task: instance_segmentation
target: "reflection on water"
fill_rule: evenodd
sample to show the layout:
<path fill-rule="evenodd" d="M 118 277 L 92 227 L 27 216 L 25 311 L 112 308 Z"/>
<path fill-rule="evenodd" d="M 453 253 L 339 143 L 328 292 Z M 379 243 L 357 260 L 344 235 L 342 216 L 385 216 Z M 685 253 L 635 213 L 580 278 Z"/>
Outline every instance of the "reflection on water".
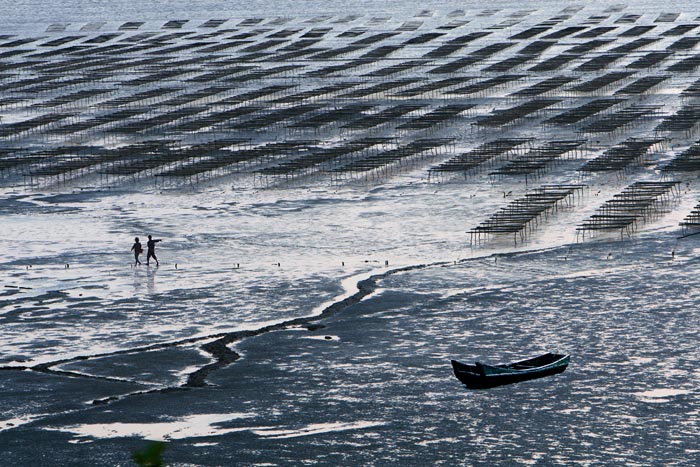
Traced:
<path fill-rule="evenodd" d="M 142 295 L 144 291 L 144 279 L 145 281 L 145 292 L 148 296 L 157 292 L 155 279 L 158 269 L 157 267 L 134 266 L 133 271 L 132 283 L 133 291 L 135 296 Z"/>
<path fill-rule="evenodd" d="M 644 402 L 653 403 L 660 403 L 669 402 L 673 397 L 687 395 L 692 392 L 688 390 L 678 389 L 659 388 L 646 391 L 635 393 L 635 396 Z"/>
<path fill-rule="evenodd" d="M 134 266 L 132 265 L 133 272 L 132 279 L 132 284 L 133 290 L 135 297 L 139 293 L 141 286 L 142 275 L 140 266 Z"/>
<path fill-rule="evenodd" d="M 240 413 L 231 413 L 227 414 L 201 414 L 155 423 L 125 423 L 89 424 L 61 427 L 60 430 L 70 432 L 81 437 L 107 438 L 130 437 L 140 437 L 151 440 L 160 441 L 219 435 L 245 430 L 248 428 L 240 427 L 222 429 L 216 426 L 216 424 L 250 417 L 252 415 Z"/>
<path fill-rule="evenodd" d="M 147 268 L 147 294 L 151 295 L 155 293 L 156 292 L 155 279 L 156 274 L 158 270 L 158 266 L 154 268 Z"/>
<path fill-rule="evenodd" d="M 107 438 L 132 437 L 140 437 L 146 439 L 160 441 L 201 437 L 219 436 L 242 431 L 249 431 L 261 437 L 275 439 L 301 437 L 333 432 L 365 429 L 384 425 L 384 422 L 374 421 L 366 421 L 323 423 L 313 424 L 295 428 L 275 426 L 232 426 L 223 427 L 218 425 L 223 423 L 252 418 L 255 414 L 237 413 L 227 414 L 205 414 L 193 415 L 155 423 L 117 423 L 76 425 L 52 429 L 68 432 L 80 437 Z"/>

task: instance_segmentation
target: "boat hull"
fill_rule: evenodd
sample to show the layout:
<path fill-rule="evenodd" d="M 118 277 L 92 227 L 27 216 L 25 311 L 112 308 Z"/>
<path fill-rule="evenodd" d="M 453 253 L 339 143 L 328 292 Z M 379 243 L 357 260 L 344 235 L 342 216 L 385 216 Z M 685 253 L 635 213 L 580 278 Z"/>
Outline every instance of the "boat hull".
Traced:
<path fill-rule="evenodd" d="M 546 354 L 535 358 L 505 365 L 488 365 L 477 363 L 475 365 L 465 364 L 455 360 L 451 361 L 455 376 L 468 387 L 474 389 L 483 389 L 540 378 L 564 372 L 570 361 L 570 355 Z"/>

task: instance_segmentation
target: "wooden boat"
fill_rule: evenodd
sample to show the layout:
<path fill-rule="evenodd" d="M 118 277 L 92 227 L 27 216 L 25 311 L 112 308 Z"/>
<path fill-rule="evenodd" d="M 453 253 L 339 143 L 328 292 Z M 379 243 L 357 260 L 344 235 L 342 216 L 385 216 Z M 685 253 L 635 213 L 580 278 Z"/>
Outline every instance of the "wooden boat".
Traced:
<path fill-rule="evenodd" d="M 547 353 L 537 357 L 508 364 L 490 365 L 477 362 L 473 365 L 459 362 L 455 360 L 451 361 L 455 376 L 469 388 L 488 388 L 538 378 L 563 372 L 568 366 L 570 359 L 570 355 Z"/>

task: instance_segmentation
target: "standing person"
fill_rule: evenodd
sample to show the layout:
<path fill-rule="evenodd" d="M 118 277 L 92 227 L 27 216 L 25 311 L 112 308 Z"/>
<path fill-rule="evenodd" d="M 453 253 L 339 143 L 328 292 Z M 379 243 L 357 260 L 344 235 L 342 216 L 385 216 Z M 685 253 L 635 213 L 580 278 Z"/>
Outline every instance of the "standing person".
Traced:
<path fill-rule="evenodd" d="M 139 256 L 143 251 L 142 246 L 138 237 L 135 237 L 135 242 L 131 249 L 134 253 L 135 262 L 134 266 L 138 265 L 142 265 L 141 264 L 139 260 Z"/>
<path fill-rule="evenodd" d="M 158 260 L 155 254 L 155 245 L 156 243 L 161 241 L 161 239 L 155 239 L 157 240 L 152 239 L 152 237 L 149 233 L 148 237 L 147 248 L 147 266 L 149 265 L 149 261 L 151 257 L 156 261 L 156 265 L 159 266 Z"/>

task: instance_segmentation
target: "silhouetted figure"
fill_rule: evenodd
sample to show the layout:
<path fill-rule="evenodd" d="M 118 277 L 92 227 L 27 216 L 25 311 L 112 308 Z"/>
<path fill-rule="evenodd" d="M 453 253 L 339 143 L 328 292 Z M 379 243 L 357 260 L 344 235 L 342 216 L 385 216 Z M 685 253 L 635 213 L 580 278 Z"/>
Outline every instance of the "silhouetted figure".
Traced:
<path fill-rule="evenodd" d="M 134 265 L 140 265 L 139 256 L 143 251 L 142 246 L 138 237 L 135 237 L 135 242 L 131 249 L 134 253 L 135 263 Z"/>
<path fill-rule="evenodd" d="M 149 261 L 151 257 L 156 261 L 156 265 L 159 266 L 159 263 L 157 258 L 155 254 L 155 245 L 156 243 L 161 241 L 161 239 L 158 239 L 154 240 L 151 235 L 148 235 L 147 250 L 147 265 L 149 265 Z"/>

